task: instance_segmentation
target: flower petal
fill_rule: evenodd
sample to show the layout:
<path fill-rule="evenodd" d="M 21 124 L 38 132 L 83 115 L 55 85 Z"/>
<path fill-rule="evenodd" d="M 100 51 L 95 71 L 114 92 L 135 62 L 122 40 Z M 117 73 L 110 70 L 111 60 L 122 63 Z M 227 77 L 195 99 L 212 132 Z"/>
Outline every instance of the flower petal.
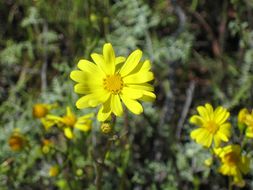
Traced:
<path fill-rule="evenodd" d="M 138 72 L 138 73 L 127 76 L 123 78 L 123 82 L 126 84 L 136 84 L 148 82 L 154 79 L 154 76 L 152 72 Z"/>
<path fill-rule="evenodd" d="M 123 88 L 121 93 L 128 98 L 133 99 L 138 99 L 142 97 L 143 95 L 142 91 L 140 90 L 127 87 L 125 87 Z"/>
<path fill-rule="evenodd" d="M 119 57 L 116 57 L 115 61 L 115 65 L 119 64 L 125 61 L 126 59 L 126 58 L 122 56 L 117 56 Z"/>
<path fill-rule="evenodd" d="M 112 95 L 111 98 L 111 104 L 112 112 L 117 116 L 121 116 L 123 112 L 123 110 L 122 105 L 120 100 L 119 95 Z"/>
<path fill-rule="evenodd" d="M 72 139 L 73 139 L 74 136 L 72 131 L 69 127 L 65 127 L 67 128 L 64 128 L 64 133 L 67 138 Z"/>
<path fill-rule="evenodd" d="M 105 69 L 106 74 L 112 74 L 110 75 L 114 74 L 115 70 L 115 54 L 111 44 L 110 43 L 106 43 L 103 48 L 103 54 L 105 62 L 105 66 L 107 66 L 103 69 Z"/>
<path fill-rule="evenodd" d="M 103 73 L 99 67 L 93 63 L 87 60 L 83 59 L 81 59 L 78 63 L 78 65 L 77 65 L 80 70 L 81 68 L 81 70 L 92 74 L 96 73 L 103 74 Z"/>
<path fill-rule="evenodd" d="M 106 92 L 102 89 L 100 90 L 99 88 L 99 90 L 91 94 L 86 95 L 78 99 L 76 103 L 76 107 L 79 109 L 83 109 L 89 107 L 95 107 L 100 104 L 104 102 L 108 99 L 110 94 L 107 92 Z"/>
<path fill-rule="evenodd" d="M 201 117 L 198 115 L 194 115 L 190 118 L 189 122 L 190 120 L 190 123 L 194 124 L 200 127 L 203 125 L 203 121 L 202 117 Z"/>
<path fill-rule="evenodd" d="M 203 106 L 199 106 L 198 105 L 197 110 L 199 114 L 205 121 L 209 121 L 210 120 L 207 109 Z"/>
<path fill-rule="evenodd" d="M 103 55 L 98 54 L 96 53 L 92 53 L 91 56 L 93 60 L 100 69 L 106 74 L 111 74 L 109 73 L 105 72 L 107 71 L 105 60 L 103 56 Z"/>
<path fill-rule="evenodd" d="M 141 99 L 140 97 L 140 100 L 145 101 L 152 102 L 156 99 L 156 95 L 154 93 L 147 91 L 143 91 L 143 95 Z"/>
<path fill-rule="evenodd" d="M 142 106 L 138 101 L 130 99 L 123 95 L 121 95 L 121 98 L 123 102 L 129 110 L 133 113 L 138 115 L 143 112 L 143 108 Z"/>
<path fill-rule="evenodd" d="M 99 110 L 97 117 L 98 120 L 100 121 L 104 121 L 108 119 L 111 114 L 112 111 L 110 105 L 111 100 L 110 99 L 112 98 L 109 98 L 101 107 Z"/>
<path fill-rule="evenodd" d="M 142 56 L 142 51 L 140 50 L 136 50 L 130 54 L 127 59 L 125 63 L 121 69 L 120 72 L 121 76 L 123 77 L 129 74 L 138 64 Z"/>

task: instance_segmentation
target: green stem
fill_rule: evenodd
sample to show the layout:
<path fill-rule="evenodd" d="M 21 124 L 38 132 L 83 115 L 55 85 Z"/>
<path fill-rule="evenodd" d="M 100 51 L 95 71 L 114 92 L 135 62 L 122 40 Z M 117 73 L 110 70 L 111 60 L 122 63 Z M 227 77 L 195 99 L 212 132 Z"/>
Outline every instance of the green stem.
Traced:
<path fill-rule="evenodd" d="M 230 175 L 229 177 L 228 190 L 233 190 L 233 188 L 232 177 Z"/>
<path fill-rule="evenodd" d="M 95 182 L 96 190 L 102 190 L 102 183 L 103 171 L 103 167 L 105 159 L 107 154 L 110 149 L 112 141 L 112 140 L 113 139 L 109 138 L 108 137 L 105 149 L 103 154 L 102 155 L 100 159 L 95 159 L 95 163 L 96 175 Z M 112 118 L 111 123 L 112 129 L 113 129 L 116 122 L 116 116 L 112 115 Z"/>

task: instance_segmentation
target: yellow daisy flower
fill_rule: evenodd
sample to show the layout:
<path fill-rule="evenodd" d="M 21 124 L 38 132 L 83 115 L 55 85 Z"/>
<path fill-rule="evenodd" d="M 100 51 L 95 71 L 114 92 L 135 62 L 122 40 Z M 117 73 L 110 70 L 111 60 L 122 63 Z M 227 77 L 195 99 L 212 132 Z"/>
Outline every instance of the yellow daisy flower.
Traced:
<path fill-rule="evenodd" d="M 190 135 L 192 139 L 196 140 L 196 142 L 206 147 L 210 147 L 214 140 L 214 143 L 216 147 L 220 145 L 221 141 L 227 142 L 228 141 L 231 134 L 230 127 L 231 129 L 231 124 L 227 122 L 226 122 L 230 114 L 226 109 L 220 106 L 213 110 L 213 107 L 209 104 L 205 104 L 205 106 L 198 106 L 197 109 L 199 115 L 193 115 L 190 119 L 190 123 L 191 123 L 196 125 L 200 127 L 192 131 Z"/>
<path fill-rule="evenodd" d="M 15 130 L 9 138 L 8 141 L 9 146 L 12 151 L 19 151 L 23 149 L 26 144 L 26 141 L 23 135 L 17 130 Z"/>
<path fill-rule="evenodd" d="M 67 107 L 66 110 L 66 114 L 62 117 L 57 116 L 53 115 L 47 115 L 46 120 L 48 120 L 48 123 L 45 124 L 51 123 L 55 123 L 56 125 L 64 130 L 64 133 L 67 138 L 71 139 L 74 137 L 73 134 L 73 128 L 79 129 L 80 130 L 86 132 L 90 131 L 92 126 L 92 122 L 91 118 L 93 117 L 93 114 L 89 114 L 79 117 L 78 117 L 71 111 L 70 107 Z"/>
<path fill-rule="evenodd" d="M 214 149 L 214 153 L 220 158 L 222 164 L 219 169 L 219 172 L 224 175 L 231 176 L 233 177 L 233 181 L 235 185 L 240 186 L 244 186 L 245 183 L 242 177 L 242 174 L 246 174 L 248 173 L 250 168 L 249 167 L 250 160 L 249 159 L 247 156 L 241 154 L 241 147 L 238 145 L 229 145 L 222 148 L 218 148 Z"/>
<path fill-rule="evenodd" d="M 95 107 L 101 105 L 97 117 L 98 121 L 104 121 L 109 118 L 112 113 L 117 116 L 121 116 L 123 112 L 122 103 L 123 102 L 129 110 L 135 114 L 139 114 L 143 112 L 143 106 L 136 100 L 153 101 L 156 97 L 153 92 L 154 90 L 153 86 L 147 83 L 155 78 L 150 70 L 151 66 L 149 59 L 143 62 L 140 62 L 142 55 L 142 51 L 136 50 L 129 55 L 125 62 L 125 57 L 116 57 L 113 49 L 111 43 L 106 43 L 103 48 L 103 55 L 93 53 L 91 56 L 95 64 L 87 60 L 80 60 L 78 64 L 79 70 L 72 71 L 70 75 L 71 79 L 77 82 L 74 88 L 75 92 L 84 95 L 76 103 L 77 108 L 81 109 L 89 107 Z"/>
<path fill-rule="evenodd" d="M 56 105 L 58 104 L 45 104 L 37 103 L 39 104 L 35 104 L 33 107 L 33 117 L 38 118 L 42 118 L 46 116 L 50 110 L 58 106 Z"/>
<path fill-rule="evenodd" d="M 246 125 L 245 135 L 250 138 L 253 138 L 253 109 L 252 112 L 245 115 L 245 118 L 244 122 Z"/>

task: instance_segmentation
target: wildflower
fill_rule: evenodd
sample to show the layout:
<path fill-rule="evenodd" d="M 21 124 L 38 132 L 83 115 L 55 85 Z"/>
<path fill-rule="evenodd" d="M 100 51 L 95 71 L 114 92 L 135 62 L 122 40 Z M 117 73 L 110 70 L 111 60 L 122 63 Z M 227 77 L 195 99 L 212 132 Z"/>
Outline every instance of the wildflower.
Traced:
<path fill-rule="evenodd" d="M 49 115 L 48 114 L 47 119 L 57 124 L 59 126 L 57 127 L 63 128 L 65 136 L 70 139 L 74 138 L 73 133 L 73 128 L 79 129 L 80 130 L 86 132 L 90 131 L 92 126 L 92 122 L 91 118 L 93 115 L 94 114 L 89 114 L 79 117 L 78 117 L 71 111 L 70 107 L 67 107 L 66 110 L 66 114 L 62 117 L 57 116 L 53 115 Z"/>
<path fill-rule="evenodd" d="M 142 51 L 136 50 L 130 54 L 126 61 L 124 57 L 115 57 L 114 51 L 111 44 L 108 43 L 103 46 L 103 55 L 93 53 L 91 56 L 95 64 L 87 60 L 80 60 L 77 67 L 82 70 L 72 71 L 70 75 L 71 79 L 77 82 L 74 89 L 76 93 L 83 94 L 85 95 L 76 102 L 77 109 L 81 109 L 89 107 L 95 107 L 100 106 L 100 108 L 97 117 L 99 121 L 105 121 L 112 113 L 117 116 L 121 116 L 123 112 L 121 100 L 125 104 L 128 109 L 135 114 L 139 114 L 143 112 L 143 106 L 136 100 L 153 101 L 156 97 L 152 90 L 154 90 L 153 86 L 147 83 L 155 78 L 150 70 L 151 67 L 149 59 L 143 62 L 139 62 L 142 56 Z"/>
<path fill-rule="evenodd" d="M 246 120 L 246 116 L 250 114 L 249 113 L 248 109 L 244 108 L 240 110 L 238 116 L 237 120 L 238 122 L 238 126 L 241 132 L 245 129 L 246 123 L 245 125 Z"/>
<path fill-rule="evenodd" d="M 57 166 L 52 166 L 49 168 L 49 172 L 48 173 L 50 177 L 54 177 L 58 175 L 59 173 L 59 167 Z"/>
<path fill-rule="evenodd" d="M 35 104 L 33 107 L 33 116 L 36 118 L 42 118 L 46 116 L 50 110 L 58 106 L 56 105 L 58 104 L 42 104 L 38 103 L 40 104 Z"/>
<path fill-rule="evenodd" d="M 58 124 L 59 124 L 59 120 L 54 118 L 56 117 L 52 115 L 48 115 L 43 118 L 41 118 L 41 122 L 45 129 L 48 130 L 52 127 Z"/>
<path fill-rule="evenodd" d="M 245 183 L 242 177 L 242 174 L 246 174 L 248 173 L 250 168 L 249 167 L 250 161 L 248 157 L 244 155 L 241 154 L 241 147 L 238 145 L 229 145 L 222 148 L 218 148 L 214 149 L 214 153 L 220 158 L 222 164 L 219 169 L 219 172 L 224 175 L 231 176 L 233 177 L 233 181 L 235 185 L 240 186 L 244 186 Z"/>
<path fill-rule="evenodd" d="M 226 122 L 230 114 L 226 109 L 220 106 L 214 110 L 213 111 L 213 107 L 209 104 L 205 104 L 205 106 L 198 106 L 197 109 L 199 115 L 194 115 L 190 118 L 190 122 L 195 125 L 199 126 L 199 128 L 192 131 L 191 134 L 191 138 L 195 140 L 196 140 L 196 142 L 206 147 L 210 147 L 214 140 L 214 143 L 216 147 L 220 145 L 221 141 L 227 142 L 228 141 L 231 134 L 230 127 L 231 129 L 231 124 L 227 122 Z"/>
<path fill-rule="evenodd" d="M 100 128 L 101 132 L 105 134 L 109 134 L 112 130 L 112 126 L 109 124 L 111 123 L 105 122 L 101 124 Z"/>
<path fill-rule="evenodd" d="M 204 163 L 207 167 L 211 167 L 211 166 L 213 162 L 213 158 L 211 156 L 209 159 L 208 157 L 205 161 L 204 159 Z"/>
<path fill-rule="evenodd" d="M 21 135 L 18 131 L 14 131 L 16 132 L 13 132 L 11 136 L 10 136 L 8 141 L 9 147 L 10 147 L 12 151 L 19 151 L 23 149 L 26 143 L 26 141 L 23 135 Z"/>
<path fill-rule="evenodd" d="M 42 142 L 42 152 L 45 154 L 49 153 L 50 150 L 53 145 L 53 142 L 49 139 L 43 139 Z"/>
<path fill-rule="evenodd" d="M 245 133 L 246 137 L 253 138 L 253 109 L 252 112 L 247 114 L 245 114 L 244 124 L 246 124 L 246 128 Z"/>
<path fill-rule="evenodd" d="M 248 109 L 244 108 L 240 110 L 238 116 L 238 123 L 245 123 L 246 119 L 246 117 L 249 113 Z"/>

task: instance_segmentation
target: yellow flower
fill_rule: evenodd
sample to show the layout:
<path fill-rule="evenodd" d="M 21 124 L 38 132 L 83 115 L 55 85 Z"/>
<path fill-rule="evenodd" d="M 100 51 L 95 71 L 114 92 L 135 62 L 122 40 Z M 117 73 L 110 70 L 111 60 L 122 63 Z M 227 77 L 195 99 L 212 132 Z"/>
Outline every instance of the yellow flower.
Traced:
<path fill-rule="evenodd" d="M 199 115 L 194 115 L 190 118 L 190 122 L 195 125 L 199 126 L 199 128 L 192 131 L 191 134 L 191 138 L 195 140 L 196 140 L 196 142 L 206 147 L 210 147 L 214 140 L 214 143 L 216 147 L 220 145 L 221 141 L 227 142 L 228 141 L 231 134 L 230 127 L 231 129 L 231 124 L 227 122 L 226 122 L 230 114 L 226 109 L 220 106 L 213 110 L 213 107 L 209 104 L 205 104 L 205 106 L 198 106 L 197 109 Z"/>
<path fill-rule="evenodd" d="M 240 110 L 238 116 L 237 121 L 239 130 L 240 130 L 242 133 L 245 128 L 246 126 L 246 116 L 250 114 L 249 113 L 248 109 L 244 108 Z"/>
<path fill-rule="evenodd" d="M 233 177 L 233 181 L 235 185 L 240 186 L 244 186 L 244 182 L 245 183 L 242 177 L 242 174 L 246 174 L 248 173 L 250 168 L 249 167 L 250 161 L 248 157 L 244 155 L 241 154 L 241 147 L 238 145 L 229 145 L 222 148 L 218 148 L 214 149 L 214 153 L 220 158 L 222 164 L 219 169 L 219 172 L 224 175 L 231 176 Z"/>
<path fill-rule="evenodd" d="M 59 173 L 59 167 L 57 166 L 52 166 L 49 168 L 49 172 L 48 172 L 50 177 L 54 177 L 58 175 Z"/>
<path fill-rule="evenodd" d="M 42 142 L 42 152 L 45 154 L 49 153 L 50 150 L 53 145 L 53 141 L 49 139 L 43 139 Z"/>
<path fill-rule="evenodd" d="M 213 163 L 213 158 L 211 156 L 209 159 L 208 157 L 205 161 L 204 159 L 204 163 L 207 167 L 211 167 L 211 166 Z"/>
<path fill-rule="evenodd" d="M 112 130 L 112 125 L 111 127 L 110 123 L 105 122 L 101 124 L 100 128 L 101 132 L 105 134 L 109 134 Z"/>
<path fill-rule="evenodd" d="M 80 130 L 86 132 L 90 131 L 92 126 L 92 122 L 91 118 L 93 117 L 93 114 L 89 114 L 79 117 L 78 117 L 71 111 L 70 107 L 67 107 L 66 110 L 66 114 L 62 117 L 57 116 L 53 115 L 47 115 L 47 117 L 48 121 L 56 123 L 59 126 L 57 127 L 63 128 L 65 136 L 70 139 L 74 138 L 73 133 L 73 128 L 79 129 Z"/>
<path fill-rule="evenodd" d="M 42 118 L 46 116 L 50 110 L 58 106 L 56 105 L 58 104 L 42 104 L 38 103 L 40 104 L 35 104 L 33 107 L 33 116 L 36 118 Z"/>
<path fill-rule="evenodd" d="M 253 138 L 253 109 L 252 112 L 248 114 L 245 116 L 245 120 L 244 122 L 246 125 L 245 135 L 250 138 Z"/>
<path fill-rule="evenodd" d="M 238 123 L 245 123 L 246 119 L 246 117 L 249 113 L 248 109 L 244 108 L 240 110 L 238 116 Z"/>
<path fill-rule="evenodd" d="M 19 151 L 23 149 L 26 143 L 26 141 L 23 135 L 21 135 L 18 131 L 14 131 L 11 136 L 10 136 L 8 141 L 9 147 L 10 147 L 12 151 Z"/>
<path fill-rule="evenodd" d="M 155 78 L 150 70 L 151 66 L 149 59 L 143 62 L 140 62 L 142 55 L 142 51 L 136 50 L 130 54 L 126 61 L 124 57 L 115 57 L 114 51 L 111 44 L 108 43 L 103 46 L 103 55 L 93 53 L 91 56 L 95 64 L 87 60 L 80 60 L 77 67 L 81 70 L 72 71 L 70 75 L 71 79 L 77 82 L 74 89 L 76 93 L 83 94 L 85 95 L 76 102 L 77 109 L 81 109 L 89 107 L 96 107 L 101 105 L 97 117 L 99 121 L 104 121 L 109 118 L 112 113 L 117 116 L 122 116 L 123 111 L 121 100 L 125 104 L 128 109 L 135 114 L 139 114 L 143 112 L 143 106 L 136 100 L 153 101 L 156 97 L 154 93 L 153 94 L 154 89 L 152 85 L 147 83 Z"/>

